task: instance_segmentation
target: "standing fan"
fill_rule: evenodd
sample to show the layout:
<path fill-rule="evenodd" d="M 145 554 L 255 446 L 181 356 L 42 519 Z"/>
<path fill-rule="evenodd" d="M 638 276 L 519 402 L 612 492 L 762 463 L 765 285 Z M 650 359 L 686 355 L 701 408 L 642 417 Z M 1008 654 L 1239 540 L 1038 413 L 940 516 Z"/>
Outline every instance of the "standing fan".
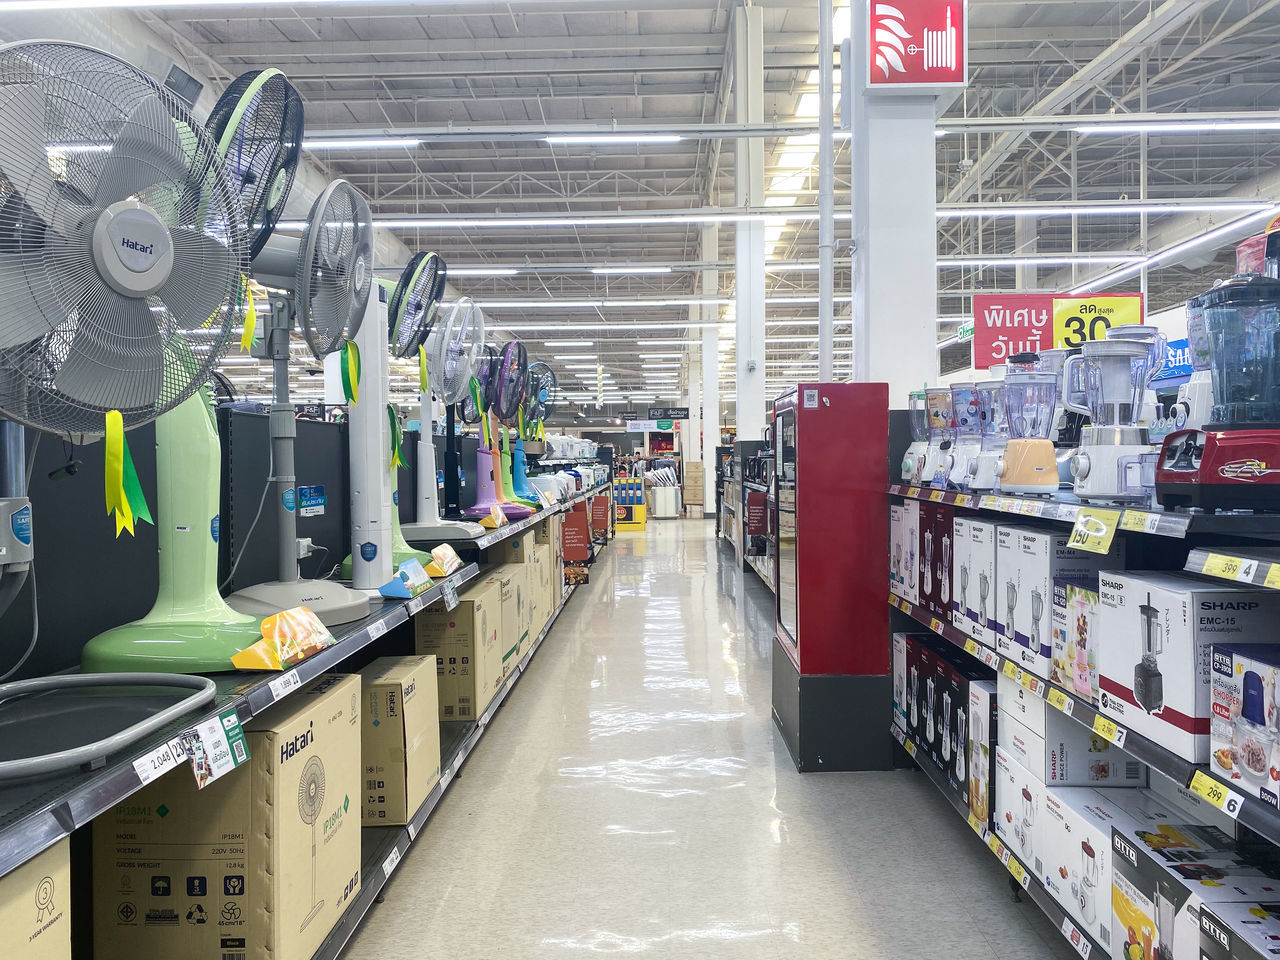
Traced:
<path fill-rule="evenodd" d="M 538 442 L 543 432 L 542 428 L 545 421 L 554 411 L 558 398 L 558 380 L 552 368 L 544 362 L 539 361 L 529 364 L 525 403 L 525 419 L 515 441 L 513 456 L 513 485 L 518 495 L 526 499 L 537 499 L 536 488 L 548 494 L 556 484 L 549 484 L 545 487 L 532 481 L 527 474 L 526 438 L 532 443 Z"/>
<path fill-rule="evenodd" d="M 434 325 L 425 345 L 429 385 L 433 394 L 448 408 L 446 450 L 453 450 L 456 461 L 456 441 L 453 420 L 454 405 L 469 398 L 468 391 L 482 346 L 484 331 L 483 314 L 471 299 L 464 297 L 452 304 L 446 319 Z M 418 451 L 418 496 L 415 522 L 405 526 L 406 537 L 412 542 L 477 538 L 486 531 L 478 524 L 461 521 L 440 519 L 431 396 L 424 392 L 421 397 L 421 430 Z M 456 466 L 452 478 L 446 470 L 446 479 L 457 483 Z M 487 379 L 488 358 L 484 362 Z"/>
<path fill-rule="evenodd" d="M 494 395 L 489 408 L 501 423 L 502 442 L 500 450 L 495 450 L 501 486 L 498 495 L 500 502 L 519 505 L 532 512 L 538 504 L 536 496 L 531 500 L 522 499 L 515 493 L 510 428 L 519 425 L 523 417 L 523 408 L 528 387 L 528 356 L 525 346 L 518 341 L 510 341 L 504 346 L 501 356 L 501 365 L 497 379 L 489 382 Z"/>
<path fill-rule="evenodd" d="M 325 770 L 320 756 L 312 755 L 303 767 L 298 784 L 298 807 L 300 819 L 311 828 L 311 892 L 312 906 L 299 928 L 301 934 L 324 908 L 324 901 L 317 896 L 318 847 L 316 833 L 316 825 L 322 816 L 325 793 Z"/>
<path fill-rule="evenodd" d="M 461 511 L 462 515 L 479 518 L 490 515 L 493 507 L 500 505 L 499 491 L 500 487 L 491 447 L 489 409 L 490 384 L 498 376 L 501 365 L 501 357 L 496 347 L 485 344 L 475 362 L 472 377 L 468 385 L 468 392 L 459 405 L 461 417 L 464 423 L 478 425 L 478 441 L 476 471 L 476 494 L 474 504 Z M 448 479 L 448 464 L 446 464 L 446 482 Z"/>
<path fill-rule="evenodd" d="M 217 579 L 221 449 L 209 393 L 204 389 L 156 421 L 159 580 L 156 603 L 145 617 L 103 633 L 85 645 L 81 667 L 88 671 L 161 669 L 197 673 L 232 670 L 231 656 L 258 640 L 261 618 L 233 610 L 220 596 Z M 260 251 L 270 236 L 292 186 L 300 154 L 303 126 L 302 99 L 278 69 L 245 73 L 225 91 L 213 108 L 208 126 L 233 191 L 237 194 L 249 225 L 249 255 Z"/>
<path fill-rule="evenodd" d="M 269 287 L 291 290 L 291 295 L 273 295 L 264 337 L 259 347 L 273 362 L 273 399 L 270 416 L 272 470 L 269 480 L 274 492 L 278 525 L 277 580 L 244 588 L 227 599 L 238 612 L 264 617 L 302 604 L 308 607 L 328 626 L 346 623 L 367 616 L 369 597 L 334 581 L 301 579 L 298 561 L 312 551 L 310 542 L 297 539 L 294 451 L 296 424 L 289 392 L 289 340 L 296 319 L 317 360 L 337 351 L 358 330 L 370 298 L 373 227 L 368 204 L 355 188 L 342 179 L 327 185 L 313 204 L 300 239 L 272 235 L 253 264 L 254 277 Z"/>
<path fill-rule="evenodd" d="M 176 408 L 206 382 L 236 323 L 242 322 L 241 279 L 246 250 L 239 205 L 211 140 L 171 93 L 137 70 L 108 54 L 72 44 L 41 42 L 0 47 L 0 358 L 0 411 L 11 420 L 70 439 L 106 438 L 108 505 L 116 514 L 118 530 L 149 519 L 122 433 Z M 91 744 L 52 754 L 0 763 L 0 779 L 35 776 L 99 760 L 164 726 L 194 707 L 212 701 L 216 688 L 208 678 L 123 673 L 45 678 L 0 685 L 0 702 L 53 688 L 104 686 L 192 686 L 201 692 L 134 727 Z M 21 429 L 6 423 L 0 468 L 0 542 L 5 560 L 0 578 L 0 602 L 8 604 L 30 567 L 32 528 Z"/>

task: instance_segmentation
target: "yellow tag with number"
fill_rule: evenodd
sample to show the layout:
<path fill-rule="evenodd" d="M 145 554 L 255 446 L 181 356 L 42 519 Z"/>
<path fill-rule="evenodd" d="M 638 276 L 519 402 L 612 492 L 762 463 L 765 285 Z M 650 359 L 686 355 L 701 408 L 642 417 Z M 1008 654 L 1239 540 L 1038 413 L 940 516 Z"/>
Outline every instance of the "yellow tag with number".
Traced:
<path fill-rule="evenodd" d="M 1078 509 L 1077 516 L 1068 543 L 1071 548 L 1101 554 L 1108 554 L 1123 511 L 1117 510 L 1083 506 Z"/>
<path fill-rule="evenodd" d="M 1189 785 L 1189 790 L 1221 810 L 1233 819 L 1238 818 L 1242 802 L 1242 796 L 1201 771 L 1196 771 Z"/>
<path fill-rule="evenodd" d="M 1020 677 L 1020 683 L 1029 691 L 1033 693 L 1037 691 L 1039 680 L 1040 679 L 1029 673 L 1023 672 Z"/>
<path fill-rule="evenodd" d="M 1064 712 L 1068 712 L 1068 706 L 1071 702 L 1065 692 L 1056 688 L 1050 688 L 1045 695 L 1047 701 L 1057 709 Z"/>
<path fill-rule="evenodd" d="M 988 846 L 990 850 L 998 855 L 998 853 L 1001 847 L 1001 843 L 997 836 L 993 834 L 988 840 Z"/>
<path fill-rule="evenodd" d="M 914 757 L 916 750 L 916 746 L 915 742 L 909 739 L 906 739 L 903 744 L 905 750 L 910 756 Z"/>
<path fill-rule="evenodd" d="M 982 830 L 982 824 L 974 814 L 970 813 L 968 817 L 968 824 L 975 832 L 980 834 Z"/>
<path fill-rule="evenodd" d="M 1096 714 L 1093 721 L 1092 727 L 1094 731 L 1109 741 L 1116 742 L 1119 738 L 1119 727 L 1115 722 L 1106 717 L 1101 714 Z"/>
<path fill-rule="evenodd" d="M 966 638 L 964 645 L 965 652 L 971 655 L 976 655 L 978 651 L 979 646 L 975 640 L 971 638 Z"/>
<path fill-rule="evenodd" d="M 1138 510 L 1126 509 L 1121 517 L 1119 528 L 1127 531 L 1145 533 L 1154 532 L 1159 515 Z"/>
<path fill-rule="evenodd" d="M 965 494 L 958 494 L 955 498 L 954 502 L 957 507 L 969 507 L 972 501 L 972 496 Z"/>
<path fill-rule="evenodd" d="M 1011 875 L 1020 883 L 1022 883 L 1025 875 L 1025 871 L 1021 864 L 1015 859 L 1010 856 L 1007 867 Z"/>
<path fill-rule="evenodd" d="M 1087 341 L 1106 339 L 1108 330 L 1116 326 L 1143 323 L 1143 297 L 1139 294 L 1059 296 L 1053 298 L 1054 348 L 1080 347 Z"/>
<path fill-rule="evenodd" d="M 1204 563 L 1202 571 L 1205 575 L 1235 580 L 1240 570 L 1242 563 L 1242 558 L 1210 553 Z"/>
<path fill-rule="evenodd" d="M 1264 584 L 1267 588 L 1276 589 L 1280 589 L 1280 564 L 1272 564 L 1268 569 L 1265 577 Z"/>
<path fill-rule="evenodd" d="M 942 500 L 945 492 L 942 490 L 936 489 L 931 491 L 929 498 L 930 501 L 937 502 Z"/>
<path fill-rule="evenodd" d="M 943 625 L 941 621 L 937 618 L 931 618 L 929 625 L 931 630 L 932 630 L 936 633 L 941 633 Z"/>
<path fill-rule="evenodd" d="M 1003 665 L 1002 672 L 1008 677 L 1016 681 L 1019 675 L 1019 669 L 1016 663 L 1010 660 L 1005 660 Z"/>

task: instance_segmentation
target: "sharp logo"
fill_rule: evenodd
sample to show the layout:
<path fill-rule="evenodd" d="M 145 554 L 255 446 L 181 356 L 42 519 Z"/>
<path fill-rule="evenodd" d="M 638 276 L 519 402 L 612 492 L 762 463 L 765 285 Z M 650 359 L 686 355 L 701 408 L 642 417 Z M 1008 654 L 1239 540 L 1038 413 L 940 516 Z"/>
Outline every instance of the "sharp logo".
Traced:
<path fill-rule="evenodd" d="M 283 764 L 299 754 L 314 742 L 314 724 L 310 723 L 307 730 L 288 741 L 280 744 L 280 762 Z"/>
<path fill-rule="evenodd" d="M 1122 837 L 1118 834 L 1113 834 L 1113 845 L 1116 852 L 1125 858 L 1130 865 L 1136 868 L 1137 862 L 1137 857 L 1136 850 Z"/>
<path fill-rule="evenodd" d="M 1280 473 L 1280 468 L 1269 468 L 1267 462 L 1252 458 L 1227 462 L 1218 467 L 1218 475 L 1225 479 L 1248 483 L 1254 483 L 1269 475 Z"/>
<path fill-rule="evenodd" d="M 155 244 L 143 244 L 131 239 L 127 237 L 121 237 L 121 246 L 130 250 L 148 255 L 154 255 L 155 251 Z"/>
<path fill-rule="evenodd" d="M 1254 610 L 1261 605 L 1255 601 L 1211 601 L 1205 600 L 1200 602 L 1200 608 L 1203 610 Z"/>

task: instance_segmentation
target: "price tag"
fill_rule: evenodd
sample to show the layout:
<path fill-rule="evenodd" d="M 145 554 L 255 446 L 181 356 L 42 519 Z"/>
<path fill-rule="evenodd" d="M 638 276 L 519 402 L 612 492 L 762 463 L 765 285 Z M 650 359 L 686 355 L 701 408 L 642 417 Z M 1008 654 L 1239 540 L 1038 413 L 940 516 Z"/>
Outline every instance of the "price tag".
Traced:
<path fill-rule="evenodd" d="M 1094 507 L 1081 507 L 1078 511 L 1068 543 L 1074 549 L 1102 554 L 1108 553 L 1122 514 L 1120 510 L 1106 509 Z"/>
<path fill-rule="evenodd" d="M 1004 675 L 1015 681 L 1019 679 L 1019 669 L 1016 663 L 1010 660 L 1005 660 L 1003 666 L 1002 671 Z"/>
<path fill-rule="evenodd" d="M 367 631 L 371 640 L 376 640 L 385 634 L 388 628 L 386 621 L 381 620 L 369 625 Z"/>
<path fill-rule="evenodd" d="M 1122 747 L 1127 733 L 1125 729 L 1119 726 L 1113 721 L 1101 714 L 1096 714 L 1093 721 L 1092 729 L 1101 736 L 1118 746 Z"/>
<path fill-rule="evenodd" d="M 999 505 L 999 509 L 1004 512 L 1008 512 L 1015 513 L 1019 511 L 1019 501 L 1013 498 L 1000 498 Z"/>
<path fill-rule="evenodd" d="M 179 736 L 184 755 L 189 760 L 198 789 L 202 789 L 210 783 L 249 760 L 248 746 L 235 707 L 230 707 L 211 719 L 202 722 Z"/>
<path fill-rule="evenodd" d="M 1011 860 L 1011 851 L 1007 848 L 1001 845 L 998 852 L 998 855 L 1003 865 L 1008 866 Z"/>
<path fill-rule="evenodd" d="M 983 827 L 982 823 L 978 819 L 973 813 L 970 813 L 968 817 L 968 824 L 975 833 L 981 834 Z"/>
<path fill-rule="evenodd" d="M 407 830 L 411 843 L 415 841 L 418 830 L 416 826 L 411 822 L 407 824 Z"/>
<path fill-rule="evenodd" d="M 971 638 L 967 638 L 965 641 L 964 646 L 966 653 L 976 656 L 979 650 L 979 646 L 976 641 Z"/>
<path fill-rule="evenodd" d="M 459 604 L 459 599 L 455 582 L 451 581 L 445 581 L 442 585 L 442 595 L 445 605 L 447 611 L 453 611 Z"/>
<path fill-rule="evenodd" d="M 1196 771 L 1192 778 L 1189 788 L 1191 792 L 1196 794 L 1225 813 L 1233 819 L 1238 817 L 1241 804 L 1241 796 L 1237 793 L 1201 771 Z"/>
<path fill-rule="evenodd" d="M 907 496 L 914 498 L 919 499 L 922 491 L 919 487 L 913 486 L 907 488 Z"/>
<path fill-rule="evenodd" d="M 983 654 L 983 660 L 986 666 L 993 668 L 998 667 L 1000 657 L 993 651 L 989 650 L 985 650 Z"/>
<path fill-rule="evenodd" d="M 1091 942 L 1074 926 L 1069 917 L 1064 917 L 1061 929 L 1062 934 L 1075 949 L 1080 956 L 1086 960 L 1089 956 L 1091 949 Z"/>
<path fill-rule="evenodd" d="M 994 854 L 999 855 L 999 851 L 1002 849 L 1002 845 L 997 836 L 993 834 L 988 838 L 988 847 Z"/>
<path fill-rule="evenodd" d="M 954 502 L 957 507 L 969 507 L 971 504 L 973 499 L 971 495 L 963 494 L 957 494 L 955 498 Z"/>
<path fill-rule="evenodd" d="M 939 618 L 931 618 L 929 623 L 930 629 L 936 633 L 941 633 L 943 625 Z"/>
<path fill-rule="evenodd" d="M 903 747 L 910 756 L 914 757 L 916 752 L 916 745 L 914 741 L 904 738 Z"/>
<path fill-rule="evenodd" d="M 276 678 L 269 681 L 268 686 L 274 700 L 280 700 L 292 690 L 300 686 L 302 682 L 296 671 L 289 671 Z"/>
<path fill-rule="evenodd" d="M 426 595 L 420 595 L 409 600 L 406 605 L 408 615 L 412 616 L 424 609 L 427 604 L 427 599 Z"/>
<path fill-rule="evenodd" d="M 1029 500 L 1023 500 L 1020 504 L 1020 513 L 1024 515 L 1037 516 L 1041 516 L 1044 510 L 1045 504 L 1041 502 Z"/>
<path fill-rule="evenodd" d="M 1064 691 L 1056 688 L 1051 688 L 1046 691 L 1045 697 L 1048 702 L 1061 711 L 1069 715 L 1073 714 L 1074 700 L 1067 695 Z"/>
<path fill-rule="evenodd" d="M 1272 563 L 1268 569 L 1264 581 L 1265 586 L 1272 589 L 1280 589 L 1280 564 Z"/>
<path fill-rule="evenodd" d="M 979 500 L 979 508 L 986 510 L 994 510 L 999 509 L 1000 498 L 990 495 L 982 495 Z"/>
<path fill-rule="evenodd" d="M 1211 553 L 1204 562 L 1202 572 L 1207 575 L 1243 582 L 1251 582 L 1258 566 L 1258 561 L 1251 559 Z"/>
<path fill-rule="evenodd" d="M 149 754 L 134 761 L 133 765 L 141 783 L 145 785 L 178 764 L 187 757 L 179 738 L 159 746 Z"/>
<path fill-rule="evenodd" d="M 1010 857 L 1007 861 L 1007 868 L 1016 881 L 1022 885 L 1024 889 L 1028 887 L 1029 883 L 1029 874 L 1017 860 Z"/>
<path fill-rule="evenodd" d="M 1120 529 L 1133 532 L 1146 533 L 1155 533 L 1160 518 L 1159 514 L 1129 509 L 1124 511 L 1120 521 Z"/>
<path fill-rule="evenodd" d="M 385 878 L 389 879 L 392 873 L 402 858 L 398 847 L 393 847 L 393 849 L 383 862 L 382 866 Z"/>
<path fill-rule="evenodd" d="M 933 502 L 938 502 L 942 501 L 944 494 L 944 490 L 936 489 L 930 492 L 929 500 Z"/>
<path fill-rule="evenodd" d="M 1040 683 L 1040 679 L 1032 674 L 1025 672 L 1021 672 L 1019 679 L 1020 683 L 1031 693 L 1037 693 Z"/>

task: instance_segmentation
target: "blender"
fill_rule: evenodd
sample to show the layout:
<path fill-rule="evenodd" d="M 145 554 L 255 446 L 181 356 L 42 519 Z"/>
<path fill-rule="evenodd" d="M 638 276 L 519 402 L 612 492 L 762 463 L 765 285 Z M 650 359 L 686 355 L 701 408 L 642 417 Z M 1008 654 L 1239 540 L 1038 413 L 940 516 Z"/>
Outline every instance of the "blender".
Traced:
<path fill-rule="evenodd" d="M 936 718 L 935 699 L 935 690 L 936 680 L 934 676 L 928 676 L 925 682 L 925 714 L 926 724 L 925 728 L 930 741 L 935 740 L 935 722 Z"/>
<path fill-rule="evenodd" d="M 959 489 L 968 489 L 973 462 L 981 450 L 981 409 L 975 383 L 963 382 L 951 385 L 953 420 L 953 437 L 951 449 L 943 464 L 948 468 L 947 485 Z"/>
<path fill-rule="evenodd" d="M 990 581 L 987 573 L 984 571 L 979 574 L 979 604 L 978 621 L 983 627 L 988 627 L 987 608 L 987 598 L 989 593 Z"/>
<path fill-rule="evenodd" d="M 938 732 L 938 739 L 943 765 L 949 763 L 952 755 L 952 747 L 951 696 L 949 691 L 943 691 L 941 698 L 941 706 L 939 714 L 940 728 Z"/>
<path fill-rule="evenodd" d="M 1133 691 L 1135 700 L 1148 713 L 1154 713 L 1163 708 L 1163 678 L 1159 670 L 1157 658 L 1163 651 L 1163 632 L 1158 609 L 1151 604 L 1151 596 L 1148 592 L 1147 602 L 1139 606 L 1140 632 L 1143 653 L 1139 662 L 1135 667 Z"/>
<path fill-rule="evenodd" d="M 1163 505 L 1217 509 L 1280 509 L 1280 383 L 1280 280 L 1253 275 L 1236 276 L 1202 295 L 1214 401 L 1209 420 L 1202 428 L 1178 431 L 1167 435 L 1161 450 L 1156 476 L 1158 497 Z"/>
<path fill-rule="evenodd" d="M 1020 821 L 1014 825 L 1015 836 L 1019 843 L 1024 860 L 1031 861 L 1032 855 L 1032 834 L 1034 826 L 1035 812 L 1034 796 L 1026 786 L 1021 789 L 1022 801 L 1022 811 Z"/>
<path fill-rule="evenodd" d="M 941 605 L 945 610 L 950 610 L 952 542 L 951 537 L 944 534 L 941 543 L 940 562 L 938 574 L 939 586 L 937 594 Z"/>
<path fill-rule="evenodd" d="M 1063 395 L 1068 395 L 1079 403 L 1084 403 L 1084 385 L 1079 372 L 1073 371 L 1068 379 L 1065 369 L 1067 359 L 1079 352 L 1078 348 L 1057 348 L 1040 351 L 1035 369 L 1052 372 L 1058 377 L 1061 393 L 1056 396 L 1049 438 L 1054 444 L 1058 468 L 1060 485 L 1071 484 L 1070 458 L 1078 444 L 1085 416 L 1077 410 L 1067 409 Z"/>
<path fill-rule="evenodd" d="M 956 601 L 956 609 L 962 617 L 967 616 L 967 592 L 969 577 L 969 567 L 967 562 L 961 564 L 959 569 L 960 575 L 960 585 L 961 589 Z"/>
<path fill-rule="evenodd" d="M 908 701 L 909 723 L 910 728 L 917 729 L 919 721 L 918 704 L 918 667 L 912 663 L 909 672 L 909 678 L 907 692 Z"/>
<path fill-rule="evenodd" d="M 1058 465 L 1051 437 L 1059 391 L 1059 376 L 1050 370 L 1018 368 L 1011 364 L 1004 380 L 1004 397 L 1009 438 L 996 469 L 1001 492 L 1048 496 L 1056 495 L 1059 485 Z"/>
<path fill-rule="evenodd" d="M 1186 305 L 1188 345 L 1192 372 L 1187 382 L 1180 385 L 1172 411 L 1177 430 L 1199 430 L 1208 420 L 1213 406 L 1212 379 L 1210 369 L 1208 336 L 1205 328 L 1203 296 L 1197 296 L 1188 300 Z"/>
<path fill-rule="evenodd" d="M 1081 430 L 1080 446 L 1070 462 L 1075 494 L 1082 499 L 1122 502 L 1139 502 L 1149 499 L 1154 462 L 1148 429 L 1142 422 L 1148 384 L 1155 373 L 1156 357 L 1164 354 L 1164 337 L 1155 331 L 1154 338 L 1127 337 L 1085 342 L 1081 354 L 1069 358 L 1064 369 L 1064 384 L 1071 382 L 1077 368 L 1082 369 L 1087 405 L 1080 404 L 1064 390 L 1064 402 L 1068 409 L 1089 415 L 1092 423 Z"/>
<path fill-rule="evenodd" d="M 987 796 L 988 786 L 985 772 L 988 768 L 987 755 L 988 748 L 985 744 L 985 720 L 979 711 L 973 717 L 973 725 L 971 730 L 969 782 L 970 809 L 979 820 L 985 822 L 987 818 Z"/>
<path fill-rule="evenodd" d="M 1266 708 L 1267 698 L 1263 679 L 1257 672 L 1249 670 L 1243 674 L 1241 712 L 1233 723 L 1232 753 L 1235 766 L 1245 781 L 1255 788 L 1268 781 L 1270 772 L 1272 751 L 1276 738 L 1266 723 Z"/>
<path fill-rule="evenodd" d="M 945 487 L 947 474 L 943 468 L 952 443 L 953 425 L 952 394 L 948 387 L 925 389 L 928 436 L 928 443 L 919 481 L 934 486 Z"/>
<path fill-rule="evenodd" d="M 921 576 L 920 588 L 922 605 L 928 605 L 928 598 L 933 592 L 931 588 L 932 580 L 934 576 L 932 563 L 933 555 L 933 530 L 925 530 L 923 535 L 924 541 L 924 548 L 922 556 L 922 566 L 919 572 Z"/>
<path fill-rule="evenodd" d="M 1004 453 L 1008 438 L 1007 420 L 1004 397 L 1004 380 L 990 380 L 977 383 L 975 387 L 979 412 L 980 438 L 978 452 L 969 462 L 968 490 L 983 491 L 995 489 L 997 481 L 997 466 Z"/>
<path fill-rule="evenodd" d="M 1096 922 L 1097 914 L 1096 908 L 1100 881 L 1100 873 L 1095 849 L 1085 839 L 1081 844 L 1081 870 L 1079 882 L 1072 885 L 1072 893 L 1076 900 L 1083 922 L 1091 926 Z"/>
<path fill-rule="evenodd" d="M 1041 642 L 1041 621 L 1044 608 L 1044 595 L 1038 586 L 1032 589 L 1030 597 L 1032 625 L 1028 640 L 1028 649 L 1034 654 L 1041 654 L 1048 645 Z"/>
<path fill-rule="evenodd" d="M 966 780 L 966 773 L 965 760 L 968 750 L 968 746 L 966 738 L 967 710 L 962 706 L 957 711 L 954 726 L 954 740 L 952 750 L 955 761 L 955 780 L 962 785 Z"/>
<path fill-rule="evenodd" d="M 1014 614 L 1018 597 L 1017 592 L 1017 586 L 1012 578 L 1006 581 L 1006 617 L 1004 627 L 1004 633 L 1007 639 L 1013 640 L 1015 636 L 1015 619 Z"/>
<path fill-rule="evenodd" d="M 906 483 L 917 484 L 922 483 L 922 471 L 929 442 L 929 434 L 926 404 L 926 394 L 924 390 L 914 390 L 909 392 L 908 404 L 909 420 L 912 441 L 904 455 L 901 467 L 901 479 Z"/>

